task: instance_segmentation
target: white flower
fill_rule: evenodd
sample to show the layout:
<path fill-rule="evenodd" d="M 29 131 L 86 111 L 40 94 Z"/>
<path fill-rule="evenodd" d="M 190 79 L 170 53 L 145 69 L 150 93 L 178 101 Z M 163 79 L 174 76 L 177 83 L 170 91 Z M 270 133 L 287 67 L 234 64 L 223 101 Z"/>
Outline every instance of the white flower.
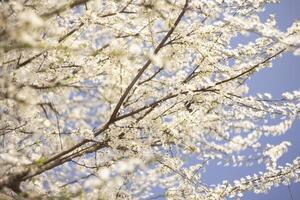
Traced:
<path fill-rule="evenodd" d="M 148 55 L 150 60 L 152 61 L 154 65 L 161 66 L 163 65 L 163 61 L 161 57 L 159 55 L 155 54 L 150 54 Z"/>
<path fill-rule="evenodd" d="M 23 25 L 28 25 L 34 28 L 40 27 L 44 25 L 44 21 L 34 12 L 31 10 L 26 10 L 20 14 L 19 17 L 20 23 Z"/>

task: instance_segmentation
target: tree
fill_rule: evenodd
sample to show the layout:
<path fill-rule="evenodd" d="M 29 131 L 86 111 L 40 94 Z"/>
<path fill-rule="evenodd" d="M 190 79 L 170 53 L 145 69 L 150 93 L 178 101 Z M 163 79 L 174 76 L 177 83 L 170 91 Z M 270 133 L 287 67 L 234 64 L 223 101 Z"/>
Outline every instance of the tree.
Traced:
<path fill-rule="evenodd" d="M 248 88 L 245 81 L 261 69 L 272 66 L 272 60 L 290 51 L 299 56 L 300 34 L 300 23 L 296 22 L 285 32 L 277 30 L 275 17 L 271 14 L 266 22 L 261 21 L 258 15 L 267 3 L 276 3 L 277 0 L 209 0 L 66 0 L 62 1 L 9 0 L 0 2 L 0 54 L 1 58 L 0 79 L 0 136 L 1 140 L 0 155 L 0 187 L 2 195 L 41 199 L 45 198 L 138 199 L 156 198 L 155 191 L 160 190 L 162 197 L 169 199 L 221 199 L 241 197 L 245 191 L 265 192 L 274 186 L 300 180 L 300 158 L 279 167 L 276 162 L 287 150 L 290 144 L 287 140 L 279 144 L 262 144 L 261 138 L 267 136 L 278 136 L 287 132 L 293 122 L 299 118 L 300 91 L 285 92 L 280 99 L 274 99 L 269 93 L 253 96 L 247 95 Z M 244 177 L 231 183 L 225 180 L 213 186 L 205 184 L 201 176 L 211 162 L 243 166 L 264 163 L 266 170 L 258 175 Z M 246 44 L 240 44 L 235 48 L 229 46 L 233 40 L 249 33 L 257 35 L 257 39 Z"/>

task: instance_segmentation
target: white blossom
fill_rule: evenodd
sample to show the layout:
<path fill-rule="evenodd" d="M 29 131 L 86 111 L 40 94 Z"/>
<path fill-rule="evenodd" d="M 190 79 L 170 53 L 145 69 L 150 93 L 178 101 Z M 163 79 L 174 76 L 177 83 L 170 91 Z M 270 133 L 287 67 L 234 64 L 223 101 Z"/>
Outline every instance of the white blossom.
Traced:
<path fill-rule="evenodd" d="M 158 0 L 154 1 L 146 0 L 66 0 L 26 1 L 0 1 L 0 189 L 15 198 L 21 192 L 30 199 L 48 198 L 87 199 L 150 199 L 160 195 L 167 199 L 242 199 L 246 191 L 258 193 L 267 192 L 273 187 L 299 180 L 299 158 L 280 167 L 278 160 L 284 156 L 293 141 L 281 141 L 275 144 L 268 139 L 286 134 L 300 115 L 300 90 L 286 91 L 277 100 L 268 91 L 257 94 L 249 95 L 250 88 L 247 84 L 247 80 L 264 68 L 270 68 L 275 60 L 286 53 L 299 54 L 299 22 L 294 22 L 286 31 L 278 30 L 275 15 L 270 15 L 267 20 L 262 20 L 260 14 L 269 3 L 277 3 L 277 0 Z M 205 176 L 215 164 L 229 167 L 266 166 L 266 170 L 238 178 L 234 181 L 223 180 L 209 185 Z M 236 45 L 232 42 L 244 38 L 243 42 Z"/>

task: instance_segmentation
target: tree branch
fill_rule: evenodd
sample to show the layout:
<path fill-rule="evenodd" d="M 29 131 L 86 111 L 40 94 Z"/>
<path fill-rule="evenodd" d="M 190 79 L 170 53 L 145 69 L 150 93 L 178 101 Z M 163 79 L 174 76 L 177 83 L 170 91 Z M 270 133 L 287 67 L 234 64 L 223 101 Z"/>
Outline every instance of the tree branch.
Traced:
<path fill-rule="evenodd" d="M 130 91 L 134 86 L 136 82 L 137 82 L 144 72 L 152 62 L 149 58 L 148 60 L 144 65 L 139 71 L 132 81 L 128 86 L 121 97 L 116 106 L 109 120 L 109 124 L 110 123 L 114 122 L 123 103 Z M 177 18 L 174 24 L 168 32 L 155 49 L 153 54 L 157 54 L 164 45 L 174 31 L 177 26 L 181 20 L 185 13 L 187 9 L 189 0 L 186 0 L 185 4 L 181 12 Z M 99 135 L 97 132 L 95 135 Z"/>

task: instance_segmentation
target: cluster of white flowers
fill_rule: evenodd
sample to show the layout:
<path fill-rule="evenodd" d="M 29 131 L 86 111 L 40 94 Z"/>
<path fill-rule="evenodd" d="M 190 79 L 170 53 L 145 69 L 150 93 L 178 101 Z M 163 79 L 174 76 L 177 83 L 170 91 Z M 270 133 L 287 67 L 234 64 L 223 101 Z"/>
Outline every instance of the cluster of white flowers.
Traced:
<path fill-rule="evenodd" d="M 251 176 L 249 175 L 238 180 L 235 180 L 233 184 L 231 184 L 226 181 L 220 184 L 210 191 L 209 199 L 222 198 L 227 196 L 235 199 L 243 196 L 243 193 L 248 190 L 249 191 L 253 191 L 257 193 L 264 193 L 269 191 L 272 187 L 276 187 L 282 183 L 288 185 L 292 181 L 300 182 L 299 172 L 300 166 L 300 158 L 298 157 L 292 163 L 288 163 L 284 166 L 279 166 L 278 168 L 265 172 L 259 172 L 259 174 L 255 174 Z"/>
<path fill-rule="evenodd" d="M 11 0 L 0 2 L 0 192 L 10 190 L 16 195 L 34 198 L 146 199 L 158 196 L 168 199 L 223 199 L 241 197 L 245 191 L 265 192 L 278 184 L 299 180 L 299 158 L 284 167 L 277 166 L 277 160 L 285 153 L 292 142 L 285 141 L 278 145 L 261 143 L 261 137 L 284 135 L 299 117 L 300 91 L 283 92 L 281 99 L 275 99 L 268 93 L 248 96 L 249 87 L 244 82 L 262 68 L 272 67 L 272 61 L 287 52 L 299 55 L 299 22 L 295 22 L 285 33 L 277 29 L 274 14 L 264 21 L 258 15 L 268 3 L 274 3 L 278 0 L 125 0 L 65 0 L 59 1 Z M 226 181 L 209 186 L 201 177 L 209 168 L 209 163 L 236 166 L 263 164 L 268 168 L 266 172 L 240 179 L 231 184 Z M 235 37 L 255 33 L 257 38 L 245 44 L 230 46 Z"/>

